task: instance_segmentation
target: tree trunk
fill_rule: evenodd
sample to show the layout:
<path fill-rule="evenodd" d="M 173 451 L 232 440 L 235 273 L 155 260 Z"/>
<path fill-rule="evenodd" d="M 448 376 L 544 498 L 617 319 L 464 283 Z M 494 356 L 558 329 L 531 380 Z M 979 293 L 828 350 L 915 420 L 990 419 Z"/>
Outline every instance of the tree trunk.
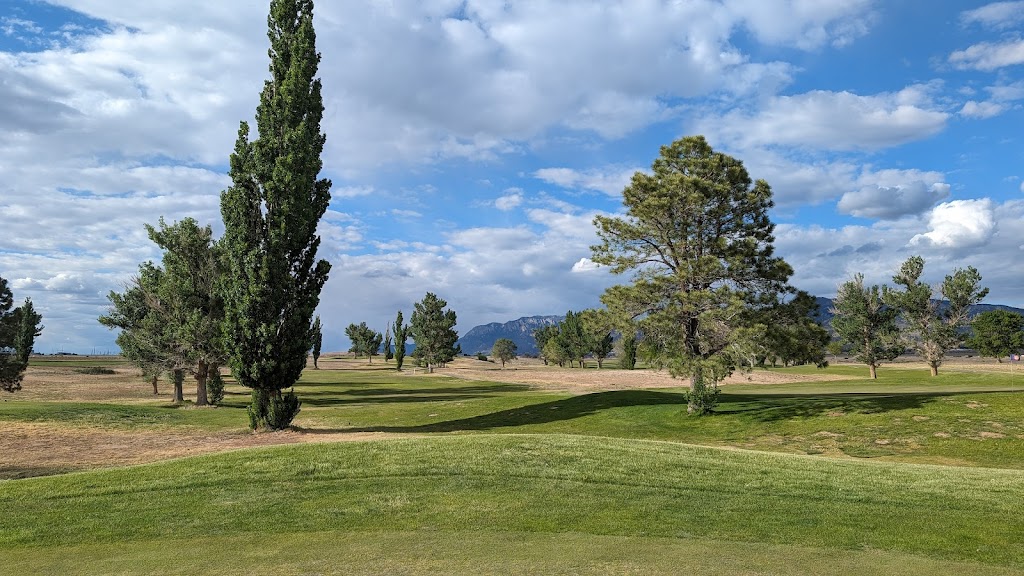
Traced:
<path fill-rule="evenodd" d="M 699 409 L 698 405 L 695 399 L 697 392 L 703 385 L 703 373 L 701 368 L 698 365 L 691 376 L 689 389 L 691 393 L 687 408 L 687 413 L 692 414 Z"/>
<path fill-rule="evenodd" d="M 877 379 L 876 365 L 869 365 L 869 371 L 871 380 L 872 379 Z"/>
<path fill-rule="evenodd" d="M 931 376 L 934 376 L 933 377 L 938 375 L 938 364 L 934 363 L 933 362 L 930 366 L 931 370 Z"/>
<path fill-rule="evenodd" d="M 209 368 L 206 362 L 199 361 L 195 376 L 197 387 L 196 406 L 205 406 L 209 404 L 208 400 L 207 385 L 208 372 Z"/>
<path fill-rule="evenodd" d="M 153 388 L 153 393 L 154 395 L 158 395 L 158 377 L 157 375 L 153 375 L 151 379 L 151 383 Z"/>
<path fill-rule="evenodd" d="M 181 369 L 176 369 L 172 371 L 174 389 L 172 403 L 179 404 L 184 402 L 183 391 L 184 371 Z"/>
<path fill-rule="evenodd" d="M 599 371 L 602 367 L 602 364 L 603 362 L 601 358 L 598 358 L 597 361 Z"/>

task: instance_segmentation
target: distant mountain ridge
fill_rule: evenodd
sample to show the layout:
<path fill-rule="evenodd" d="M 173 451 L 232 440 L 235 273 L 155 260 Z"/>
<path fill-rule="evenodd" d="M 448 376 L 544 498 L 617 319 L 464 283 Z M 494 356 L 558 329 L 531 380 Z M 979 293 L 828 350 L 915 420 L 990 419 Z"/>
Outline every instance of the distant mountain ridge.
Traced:
<path fill-rule="evenodd" d="M 517 346 L 517 353 L 521 355 L 534 355 L 539 354 L 533 336 L 534 330 L 543 326 L 557 324 L 563 320 L 565 316 L 553 315 L 546 316 L 529 316 L 503 323 L 496 322 L 474 327 L 457 341 L 463 353 L 468 354 L 484 353 L 489 354 L 496 340 L 502 338 L 511 339 Z"/>
<path fill-rule="evenodd" d="M 542 326 L 556 324 L 564 320 L 564 316 L 554 315 L 530 316 L 502 323 L 496 322 L 474 327 L 457 341 L 464 354 L 490 353 L 495 341 L 501 338 L 508 338 L 517 344 L 517 353 L 521 355 L 537 355 L 538 351 L 533 336 L 533 331 Z M 833 299 L 824 297 L 816 297 L 819 309 L 814 319 L 829 329 L 832 316 Z M 993 310 L 1004 310 L 1024 315 L 1024 309 L 998 304 L 979 304 L 971 307 L 971 316 Z"/>

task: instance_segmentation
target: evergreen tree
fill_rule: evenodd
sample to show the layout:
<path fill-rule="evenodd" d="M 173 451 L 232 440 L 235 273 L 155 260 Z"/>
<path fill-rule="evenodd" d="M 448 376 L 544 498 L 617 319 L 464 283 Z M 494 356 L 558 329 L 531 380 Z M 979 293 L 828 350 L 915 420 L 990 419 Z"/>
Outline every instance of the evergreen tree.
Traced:
<path fill-rule="evenodd" d="M 191 217 L 168 226 L 161 217 L 158 227 L 146 226 L 150 238 L 163 250 L 161 283 L 146 293 L 146 302 L 162 323 L 170 346 L 167 355 L 176 355 L 179 366 L 192 374 L 196 382 L 196 406 L 209 405 L 207 383 L 211 367 L 218 367 L 224 363 L 226 355 L 221 334 L 224 316 L 224 303 L 218 286 L 222 272 L 219 251 L 212 238 L 211 226 L 200 227 Z"/>
<path fill-rule="evenodd" d="M 609 356 L 613 350 L 614 344 L 612 333 L 614 326 L 614 319 L 611 313 L 605 309 L 589 309 L 581 311 L 580 315 L 590 346 L 590 352 L 597 362 L 600 370 L 603 366 L 603 360 Z"/>
<path fill-rule="evenodd" d="M 851 345 L 852 352 L 859 361 L 868 365 L 871 379 L 877 378 L 877 367 L 882 361 L 895 359 L 903 352 L 904 348 L 896 322 L 899 310 L 884 305 L 879 286 L 864 286 L 862 274 L 856 274 L 853 279 L 842 284 L 834 301 L 832 326 L 841 340 Z"/>
<path fill-rule="evenodd" d="M 322 344 L 323 338 L 321 321 L 319 315 L 317 315 L 314 320 L 312 328 L 312 353 L 314 369 L 318 369 L 318 360 L 321 354 Z"/>
<path fill-rule="evenodd" d="M 977 315 L 972 322 L 973 334 L 967 341 L 967 345 L 983 356 L 996 358 L 998 362 L 1011 354 L 1020 352 L 1024 347 L 1024 318 L 1021 314 L 1004 310 L 990 310 Z"/>
<path fill-rule="evenodd" d="M 395 322 L 393 326 L 393 330 L 395 341 L 395 349 L 396 369 L 401 371 L 406 353 L 406 344 L 409 334 L 409 326 L 403 324 L 403 315 L 400 309 L 397 313 Z"/>
<path fill-rule="evenodd" d="M 385 358 L 385 362 L 390 361 L 394 356 L 392 346 L 392 342 L 391 327 L 390 325 L 386 327 L 384 338 L 383 349 Z"/>
<path fill-rule="evenodd" d="M 43 327 L 41 324 L 42 316 L 34 310 L 34 306 L 30 298 L 26 298 L 23 305 L 16 310 L 14 315 L 17 325 L 14 347 L 17 353 L 18 362 L 27 367 L 34 346 L 35 338 L 41 335 Z"/>
<path fill-rule="evenodd" d="M 620 339 L 621 352 L 620 361 L 620 368 L 631 370 L 635 369 L 637 354 L 637 350 L 638 344 L 635 332 L 626 331 Z"/>
<path fill-rule="evenodd" d="M 548 342 L 553 339 L 557 338 L 559 330 L 557 324 L 548 324 L 534 330 L 532 334 L 535 340 L 537 349 L 545 365 L 551 360 L 544 353 Z"/>
<path fill-rule="evenodd" d="M 170 344 L 168 328 L 156 312 L 152 310 L 147 300 L 147 294 L 159 291 L 164 271 L 148 261 L 139 266 L 139 273 L 127 287 L 124 293 L 110 292 L 107 297 L 110 302 L 108 313 L 99 317 L 99 322 L 110 329 L 120 329 L 116 342 L 121 350 L 121 355 L 140 369 L 145 379 L 151 382 L 154 395 L 158 394 L 158 381 L 161 374 L 179 368 L 176 357 L 169 354 Z M 182 391 L 178 388 L 172 397 L 175 402 L 183 401 Z"/>
<path fill-rule="evenodd" d="M 459 338 L 455 328 L 457 319 L 454 311 L 445 309 L 447 302 L 428 292 L 422 301 L 415 303 L 411 321 L 411 335 L 416 345 L 414 354 L 424 362 L 431 373 L 436 366 L 443 366 L 454 358 L 461 351 L 454 345 Z"/>
<path fill-rule="evenodd" d="M 764 313 L 762 319 L 765 326 L 765 351 L 774 365 L 775 359 L 781 360 L 784 366 L 810 364 L 823 368 L 827 366 L 826 347 L 831 339 L 829 331 L 814 319 L 819 307 L 815 298 L 805 291 L 798 291 L 792 299 L 778 304 Z M 764 354 L 760 360 L 763 365 Z"/>
<path fill-rule="evenodd" d="M 516 358 L 517 358 L 517 345 L 511 340 L 507 338 L 501 338 L 496 340 L 492 348 L 492 355 L 499 360 L 500 359 L 502 370 L 507 362 Z"/>
<path fill-rule="evenodd" d="M 945 306 L 940 306 L 938 301 L 933 300 L 933 288 L 920 280 L 926 262 L 919 256 L 913 256 L 903 263 L 899 272 L 892 280 L 904 289 L 885 290 L 883 296 L 887 304 L 898 310 L 907 325 L 908 342 L 930 367 L 932 376 L 938 376 L 938 369 L 949 350 L 962 344 L 965 338 L 961 329 L 967 324 L 970 307 L 979 302 L 987 295 L 989 289 L 980 287 L 981 276 L 975 268 L 958 269 L 951 275 L 947 275 L 941 287 L 941 294 L 946 301 Z"/>
<path fill-rule="evenodd" d="M 690 377 L 689 413 L 709 413 L 717 402 L 717 383 L 732 371 L 732 359 L 727 350 L 732 331 L 750 323 L 748 311 L 766 306 L 785 290 L 792 268 L 774 254 L 774 228 L 767 211 L 773 206 L 771 188 L 762 179 L 754 183 L 740 161 L 713 150 L 702 136 L 683 138 L 662 149 L 651 174 L 637 172 L 623 192 L 626 217 L 595 217 L 600 244 L 592 247 L 594 262 L 608 266 L 615 275 L 635 270 L 633 284 L 610 287 L 601 300 L 617 318 L 636 319 L 644 336 L 644 349 L 656 365 L 668 366 L 672 375 Z"/>
<path fill-rule="evenodd" d="M 229 364 L 238 383 L 253 390 L 249 421 L 253 428 L 281 429 L 289 425 L 300 405 L 293 391 L 282 397 L 282 391 L 295 385 L 305 365 L 311 342 L 311 321 L 331 264 L 315 258 L 321 240 L 315 230 L 330 201 L 330 180 L 319 178 L 325 137 L 320 131 L 323 109 L 320 80 L 316 77 L 320 56 L 316 50 L 312 0 L 271 0 L 267 32 L 270 42 L 270 79 L 265 82 L 256 114 L 258 138 L 250 143 L 248 123 L 242 121 L 229 167 L 233 185 L 221 195 L 221 209 L 225 227 L 224 242 L 228 267 L 224 290 L 226 305 L 225 335 L 230 353 Z"/>
<path fill-rule="evenodd" d="M 36 337 L 40 335 L 43 327 L 39 324 L 42 318 L 35 310 L 31 299 L 26 298 L 22 307 L 13 308 L 13 295 L 8 286 L 8 281 L 0 276 L 0 390 L 13 393 L 21 389 L 21 384 Z"/>
<path fill-rule="evenodd" d="M 584 358 L 593 348 L 593 341 L 585 328 L 580 314 L 569 310 L 566 314 L 564 319 L 559 325 L 558 341 L 567 354 L 571 368 L 573 360 L 577 362 L 581 368 L 585 367 Z"/>

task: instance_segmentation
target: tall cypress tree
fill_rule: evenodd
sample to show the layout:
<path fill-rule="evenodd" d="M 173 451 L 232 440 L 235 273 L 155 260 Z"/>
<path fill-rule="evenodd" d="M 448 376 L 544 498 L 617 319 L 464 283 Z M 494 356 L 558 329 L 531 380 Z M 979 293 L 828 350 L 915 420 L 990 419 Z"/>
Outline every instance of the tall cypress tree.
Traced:
<path fill-rule="evenodd" d="M 285 428 L 298 411 L 298 402 L 292 391 L 282 397 L 281 391 L 294 385 L 301 374 L 312 339 L 311 320 L 331 265 L 315 257 L 321 240 L 316 233 L 317 223 L 329 205 L 331 181 L 317 177 L 322 167 L 321 154 L 326 137 L 319 131 L 323 113 L 320 80 L 316 77 L 320 56 L 316 50 L 312 0 L 272 0 L 268 20 L 270 79 L 265 82 L 256 114 L 258 138 L 250 143 L 248 123 L 242 121 L 229 165 L 233 185 L 221 195 L 221 210 L 225 225 L 224 243 L 228 268 L 224 286 L 226 310 L 225 335 L 230 353 L 229 364 L 236 381 L 253 390 L 250 418 L 252 427 Z"/>

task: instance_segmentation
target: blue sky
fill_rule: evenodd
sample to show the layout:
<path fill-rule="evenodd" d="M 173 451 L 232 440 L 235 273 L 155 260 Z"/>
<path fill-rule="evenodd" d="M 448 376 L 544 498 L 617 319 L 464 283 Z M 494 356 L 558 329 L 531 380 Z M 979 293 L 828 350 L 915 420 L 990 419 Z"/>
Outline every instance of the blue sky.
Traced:
<path fill-rule="evenodd" d="M 753 177 L 766 179 L 775 191 L 776 250 L 794 266 L 794 285 L 826 297 L 855 272 L 884 284 L 907 256 L 920 253 L 926 260 L 926 280 L 936 282 L 957 267 L 976 266 L 991 290 L 988 302 L 1024 306 L 1024 192 L 1021 138 L 1024 116 L 1024 2 L 742 0 L 501 2 L 490 0 L 417 2 L 319 2 L 316 19 L 325 105 L 324 174 L 334 181 L 333 202 L 321 225 L 322 253 L 334 266 L 320 306 L 329 350 L 345 348 L 343 326 L 361 320 L 379 328 L 430 290 L 449 301 L 463 333 L 478 324 L 594 306 L 605 287 L 629 278 L 612 276 L 589 261 L 594 215 L 621 213 L 621 191 L 634 171 L 647 169 L 661 146 L 683 135 L 704 134 L 714 147 L 742 159 Z M 122 289 L 142 261 L 159 257 L 142 224 L 192 216 L 219 229 L 219 192 L 227 186 L 226 166 L 240 120 L 251 120 L 267 68 L 264 3 L 152 0 L 141 4 L 86 0 L 6 1 L 0 20 L 0 270 L 19 300 L 29 295 L 45 316 L 40 352 L 110 350 L 115 336 L 94 321 L 106 308 L 108 291 Z"/>

